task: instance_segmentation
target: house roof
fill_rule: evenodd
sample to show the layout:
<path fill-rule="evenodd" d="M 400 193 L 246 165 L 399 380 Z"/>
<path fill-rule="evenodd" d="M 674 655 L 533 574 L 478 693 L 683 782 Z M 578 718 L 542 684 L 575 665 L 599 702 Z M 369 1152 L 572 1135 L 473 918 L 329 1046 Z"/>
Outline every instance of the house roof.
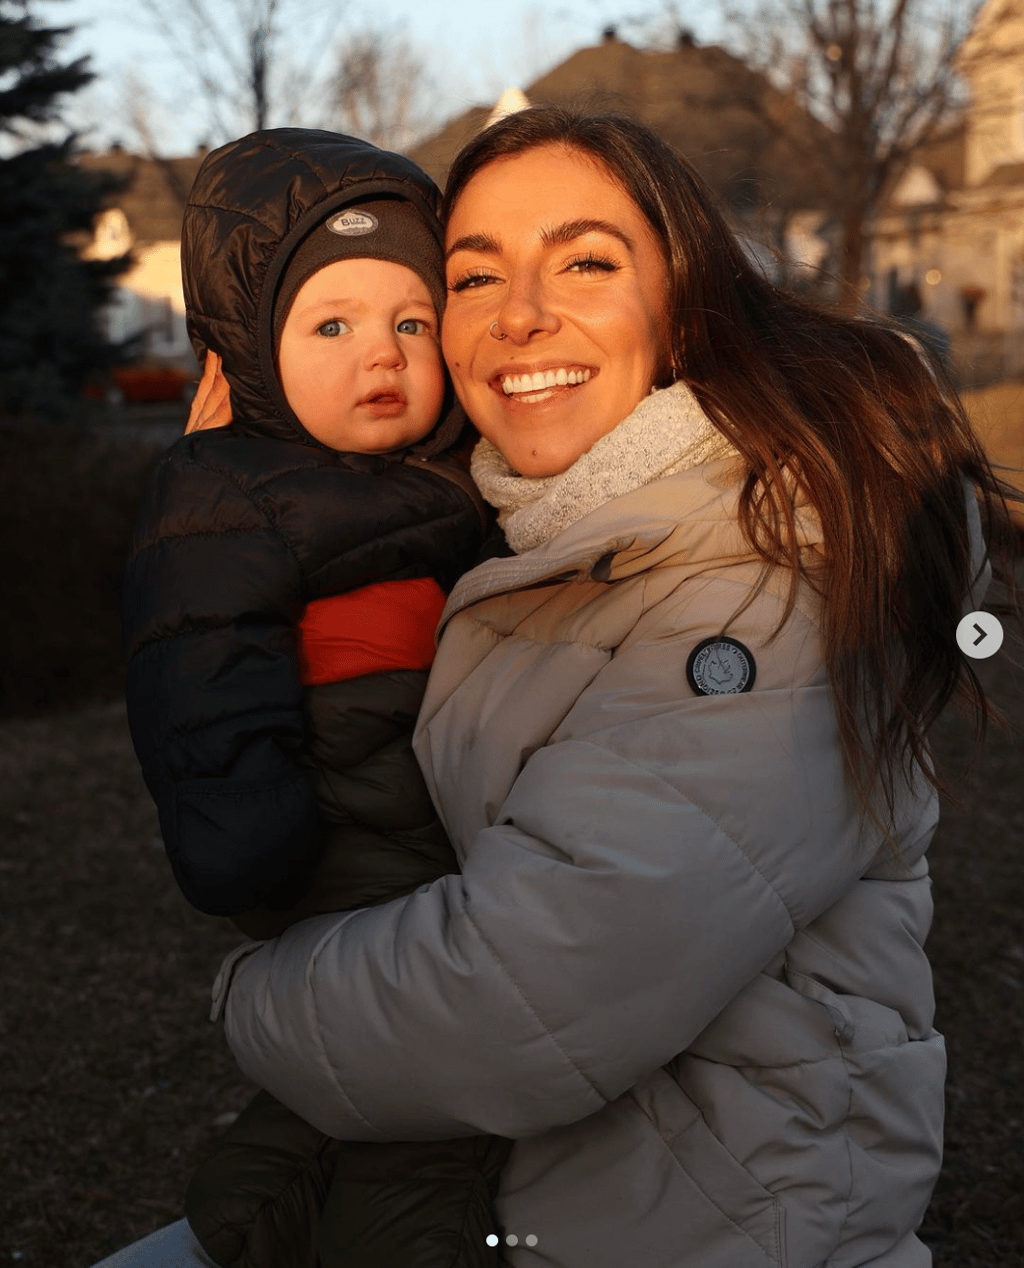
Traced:
<path fill-rule="evenodd" d="M 979 187 L 1017 187 L 1024 186 L 1024 162 L 1019 161 L 999 165 L 992 170 L 981 183 Z"/>
<path fill-rule="evenodd" d="M 960 47 L 958 58 L 962 71 L 969 74 L 973 63 L 983 62 L 996 48 L 1002 52 L 1016 53 L 1014 37 L 1006 29 L 1014 17 L 1024 16 L 1024 5 L 1021 0 L 986 0 L 975 15 L 970 31 Z"/>
<path fill-rule="evenodd" d="M 821 193 L 808 177 L 808 165 L 799 161 L 759 113 L 759 103 L 767 102 L 776 119 L 788 113 L 790 126 L 796 108 L 755 71 L 720 47 L 682 43 L 671 51 L 644 51 L 611 36 L 598 45 L 581 49 L 525 88 L 529 102 L 566 104 L 589 110 L 614 110 L 639 118 L 689 159 L 726 203 L 738 209 L 770 201 L 780 207 L 816 208 L 822 205 Z M 134 243 L 179 240 L 184 204 L 204 153 L 168 159 L 139 156 L 118 148 L 104 153 L 80 155 L 79 162 L 86 168 L 106 170 L 129 179 L 128 187 L 111 200 L 125 214 Z M 477 105 L 453 119 L 435 135 L 412 149 L 408 154 L 442 186 L 455 153 L 487 124 L 493 107 Z"/>
<path fill-rule="evenodd" d="M 785 113 L 792 117 L 797 108 L 748 65 L 716 45 L 682 44 L 670 51 L 641 50 L 615 38 L 606 38 L 601 44 L 580 50 L 524 89 L 531 104 L 568 104 L 587 110 L 613 110 L 640 119 L 688 158 L 726 202 L 737 208 L 767 198 L 791 206 L 815 207 L 821 204 L 820 193 L 808 178 L 807 170 L 759 112 L 765 105 L 777 119 Z M 442 185 L 456 152 L 487 123 L 489 107 L 475 107 L 449 122 L 438 134 L 411 150 L 410 155 Z"/>
<path fill-rule="evenodd" d="M 205 152 L 177 158 L 150 158 L 132 154 L 120 148 L 103 153 L 80 155 L 78 161 L 86 169 L 108 171 L 130 181 L 124 190 L 112 196 L 111 202 L 123 211 L 135 242 L 179 241 L 184 207 L 190 189 Z"/>
<path fill-rule="evenodd" d="M 881 203 L 883 209 L 889 211 L 901 211 L 920 202 L 913 192 L 924 188 L 923 173 L 933 182 L 937 197 L 930 201 L 934 206 L 945 202 L 946 195 L 965 188 L 967 128 L 965 119 L 960 119 L 937 133 L 929 140 L 915 147 L 909 158 L 909 163 L 889 182 Z"/>
<path fill-rule="evenodd" d="M 913 158 L 914 163 L 925 167 L 932 173 L 943 192 L 963 189 L 966 177 L 966 146 L 967 130 L 965 121 L 961 120 L 936 134 L 933 138 L 916 149 Z"/>

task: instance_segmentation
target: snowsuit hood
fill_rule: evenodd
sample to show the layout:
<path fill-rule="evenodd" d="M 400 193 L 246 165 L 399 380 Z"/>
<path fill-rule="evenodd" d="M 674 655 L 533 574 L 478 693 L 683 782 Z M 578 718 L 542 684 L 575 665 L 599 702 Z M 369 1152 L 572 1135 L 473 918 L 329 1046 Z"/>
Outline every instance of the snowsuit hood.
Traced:
<path fill-rule="evenodd" d="M 246 433 L 302 442 L 326 448 L 306 431 L 287 403 L 276 372 L 272 314 L 277 290 L 288 260 L 308 233 L 327 216 L 353 202 L 388 195 L 411 202 L 441 245 L 444 235 L 437 214 L 441 191 L 413 161 L 352 137 L 321 130 L 282 128 L 253 133 L 211 152 L 202 162 L 185 208 L 182 236 L 182 270 L 188 332 L 200 365 L 211 348 L 219 354 L 230 389 L 235 426 Z M 437 426 L 413 451 L 427 458 L 452 446 L 467 421 L 449 386 Z"/>

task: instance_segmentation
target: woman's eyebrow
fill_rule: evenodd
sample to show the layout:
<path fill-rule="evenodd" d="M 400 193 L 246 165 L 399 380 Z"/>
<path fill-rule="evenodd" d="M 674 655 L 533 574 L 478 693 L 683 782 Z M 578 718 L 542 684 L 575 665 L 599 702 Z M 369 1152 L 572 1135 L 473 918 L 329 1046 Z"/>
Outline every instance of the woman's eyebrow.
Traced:
<path fill-rule="evenodd" d="M 545 246 L 564 245 L 591 232 L 597 232 L 617 238 L 631 252 L 635 250 L 635 243 L 623 230 L 613 223 L 595 218 L 582 218 L 541 230 L 540 235 Z M 446 260 L 459 251 L 468 251 L 495 255 L 501 252 L 500 241 L 491 234 L 480 232 L 463 236 L 454 241 L 446 253 Z"/>
<path fill-rule="evenodd" d="M 500 243 L 494 236 L 484 233 L 473 233 L 457 239 L 446 252 L 445 259 L 449 259 L 452 255 L 461 250 L 490 254 L 500 254 Z"/>
<path fill-rule="evenodd" d="M 589 233 L 598 232 L 618 239 L 632 252 L 635 248 L 635 243 L 624 231 L 612 222 L 594 218 L 586 218 L 570 221 L 541 231 L 542 241 L 548 246 L 564 245 Z"/>

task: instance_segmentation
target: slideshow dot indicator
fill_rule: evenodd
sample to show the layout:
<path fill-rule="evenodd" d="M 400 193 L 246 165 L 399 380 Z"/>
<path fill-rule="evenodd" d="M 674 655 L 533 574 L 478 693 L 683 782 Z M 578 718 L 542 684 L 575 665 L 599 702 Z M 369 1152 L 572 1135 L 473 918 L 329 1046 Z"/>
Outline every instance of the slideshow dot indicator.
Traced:
<path fill-rule="evenodd" d="M 501 1239 L 495 1234 L 488 1234 L 485 1240 L 488 1247 L 495 1247 L 499 1245 Z M 533 1234 L 529 1234 L 524 1239 L 524 1244 L 529 1247 L 533 1247 L 537 1246 L 539 1240 L 537 1236 Z M 506 1245 L 513 1247 L 517 1246 L 519 1242 L 517 1235 L 513 1234 L 508 1234 L 505 1239 Z"/>

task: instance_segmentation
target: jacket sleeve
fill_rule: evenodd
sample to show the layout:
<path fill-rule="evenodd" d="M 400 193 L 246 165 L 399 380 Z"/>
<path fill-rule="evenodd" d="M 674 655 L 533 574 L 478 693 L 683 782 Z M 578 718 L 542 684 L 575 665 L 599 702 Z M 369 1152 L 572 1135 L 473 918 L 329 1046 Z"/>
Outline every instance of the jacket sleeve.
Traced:
<path fill-rule="evenodd" d="M 299 610 L 298 567 L 285 542 L 250 496 L 228 476 L 173 450 L 155 472 L 144 496 L 124 583 L 123 623 L 128 659 L 126 692 L 130 727 L 145 781 L 157 805 L 161 830 L 175 878 L 189 902 L 207 913 L 228 915 L 265 905 L 279 906 L 297 898 L 318 860 L 323 838 L 310 774 L 295 761 L 304 734 L 294 630 Z"/>
<path fill-rule="evenodd" d="M 273 942 L 242 946 L 221 972 L 214 1008 L 224 1006 L 228 1041 L 245 1073 L 328 1134 L 349 1139 L 418 1139 L 481 1131 L 520 1138 L 589 1116 L 684 1049 L 805 925 L 826 909 L 863 873 L 879 842 L 862 828 L 844 779 L 832 699 L 824 680 L 817 630 L 797 611 L 758 664 L 766 689 L 731 697 L 696 697 L 680 671 L 695 642 L 716 632 L 698 599 L 605 660 L 548 743 L 527 757 L 507 799 L 469 843 L 463 870 L 381 908 L 307 921 Z M 766 617 L 763 595 L 732 628 L 749 647 Z M 451 750 L 431 750 L 431 765 L 455 761 L 466 736 L 450 736 Z M 495 716 L 490 742 L 503 743 L 503 720 Z M 517 677 L 517 689 L 536 702 L 529 683 Z"/>

